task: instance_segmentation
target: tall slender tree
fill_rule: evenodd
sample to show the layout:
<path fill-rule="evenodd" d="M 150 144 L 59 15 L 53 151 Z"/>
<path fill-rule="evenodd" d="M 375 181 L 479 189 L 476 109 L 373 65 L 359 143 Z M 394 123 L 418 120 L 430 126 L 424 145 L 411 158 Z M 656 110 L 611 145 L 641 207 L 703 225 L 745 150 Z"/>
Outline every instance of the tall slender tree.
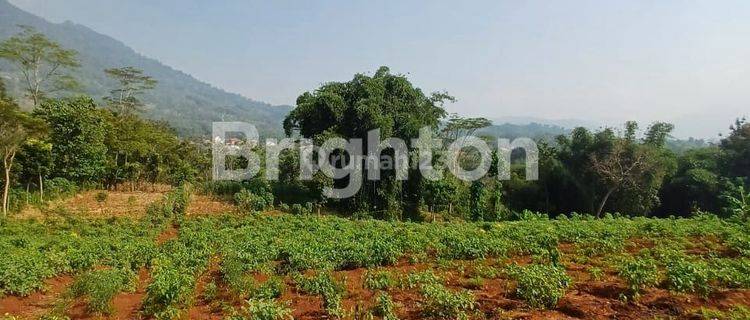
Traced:
<path fill-rule="evenodd" d="M 118 86 L 114 89 L 110 91 L 110 96 L 104 98 L 111 109 L 121 115 L 129 115 L 141 111 L 145 104 L 140 100 L 139 96 L 148 90 L 154 89 L 158 81 L 143 73 L 143 71 L 133 67 L 122 67 L 120 68 L 112 68 L 104 70 L 105 74 L 112 79 L 118 82 Z"/>
<path fill-rule="evenodd" d="M 17 67 L 22 76 L 27 97 L 32 101 L 34 106 L 39 105 L 43 98 L 53 92 L 76 89 L 79 85 L 69 72 L 80 66 L 76 51 L 65 49 L 59 44 L 49 39 L 43 34 L 28 26 L 20 26 L 22 30 L 19 34 L 15 35 L 0 43 L 0 57 L 9 61 Z"/>
<path fill-rule="evenodd" d="M 3 217 L 7 216 L 9 200 L 9 191 L 12 184 L 11 177 L 11 171 L 17 154 L 22 145 L 30 138 L 40 134 L 43 130 L 43 124 L 39 121 L 31 117 L 27 114 L 19 110 L 18 106 L 14 101 L 4 98 L 0 100 L 0 150 L 4 172 L 2 206 Z M 7 97 L 3 89 L 0 93 L 0 97 Z"/>

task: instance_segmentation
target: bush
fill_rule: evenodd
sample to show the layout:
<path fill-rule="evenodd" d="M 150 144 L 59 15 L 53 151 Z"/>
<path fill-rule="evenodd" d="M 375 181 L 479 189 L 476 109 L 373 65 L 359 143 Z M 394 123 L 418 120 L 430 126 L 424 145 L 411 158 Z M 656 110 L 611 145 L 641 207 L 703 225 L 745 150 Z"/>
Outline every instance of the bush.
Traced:
<path fill-rule="evenodd" d="M 58 177 L 50 180 L 46 182 L 44 186 L 45 196 L 45 200 L 67 196 L 73 195 L 79 191 L 78 186 L 74 183 L 64 178 Z"/>
<path fill-rule="evenodd" d="M 648 257 L 637 257 L 624 262 L 619 268 L 619 276 L 623 278 L 628 284 L 629 294 L 635 298 L 639 297 L 642 290 L 646 288 L 656 286 L 659 282 L 659 273 L 656 261 L 652 258 Z"/>
<path fill-rule="evenodd" d="M 313 207 L 312 203 L 308 202 L 304 205 L 304 206 L 300 204 L 293 204 L 291 207 L 291 213 L 295 215 L 311 215 L 313 212 Z"/>
<path fill-rule="evenodd" d="M 241 182 L 228 180 L 224 180 L 220 181 L 210 181 L 200 184 L 200 191 L 204 194 L 218 196 L 232 196 L 237 193 L 244 188 Z"/>
<path fill-rule="evenodd" d="M 440 284 L 442 280 L 439 276 L 436 275 L 433 271 L 429 269 L 421 272 L 415 272 L 410 274 L 404 278 L 401 279 L 400 287 L 411 289 L 421 285 Z"/>
<path fill-rule="evenodd" d="M 396 306 L 389 294 L 381 291 L 376 298 L 376 303 L 373 309 L 373 314 L 377 316 L 381 317 L 385 320 L 399 320 L 395 312 Z"/>
<path fill-rule="evenodd" d="M 364 275 L 364 287 L 373 290 L 385 290 L 393 286 L 395 282 L 391 275 L 388 271 L 384 270 L 378 271 L 367 270 Z"/>
<path fill-rule="evenodd" d="M 282 278 L 278 277 L 271 277 L 265 282 L 256 289 L 253 294 L 254 298 L 259 299 L 272 299 L 279 298 L 282 294 L 285 288 L 285 285 Z"/>
<path fill-rule="evenodd" d="M 180 306 L 188 304 L 194 290 L 195 280 L 193 276 L 186 270 L 176 267 L 169 263 L 162 264 L 157 261 L 152 272 L 153 276 L 152 282 L 147 286 L 147 293 L 143 303 L 144 307 L 144 314 L 154 316 L 158 319 L 174 319 L 179 316 Z"/>
<path fill-rule="evenodd" d="M 297 288 L 302 292 L 309 294 L 320 294 L 323 299 L 323 307 L 330 316 L 337 318 L 343 317 L 342 301 L 342 297 L 346 289 L 343 285 L 334 279 L 333 275 L 329 272 L 319 272 L 318 274 L 312 277 L 306 277 L 299 275 L 293 277 L 297 284 Z"/>
<path fill-rule="evenodd" d="M 42 252 L 15 251 L 8 253 L 4 253 L 2 259 L 0 259 L 0 288 L 3 292 L 23 296 L 28 295 L 34 291 L 43 288 L 45 279 L 54 275 L 55 271 L 49 264 L 47 258 Z"/>
<path fill-rule="evenodd" d="M 556 306 L 559 299 L 563 297 L 572 280 L 565 272 L 565 270 L 559 267 L 551 265 L 534 264 L 524 267 L 512 267 L 510 273 L 511 277 L 517 282 L 516 292 L 517 296 L 526 301 L 528 305 L 534 308 L 552 308 Z"/>
<path fill-rule="evenodd" d="M 191 194 L 191 188 L 189 185 L 183 184 L 171 191 L 167 196 L 172 205 L 172 212 L 179 216 L 183 216 L 187 214 L 188 208 L 190 202 Z"/>
<path fill-rule="evenodd" d="M 255 194 L 246 189 L 244 189 L 234 195 L 234 200 L 238 207 L 244 212 L 254 213 L 262 211 L 269 207 L 273 205 L 273 197 L 270 198 Z"/>
<path fill-rule="evenodd" d="M 283 212 L 290 212 L 290 206 L 288 204 L 284 203 L 280 203 L 279 206 L 279 210 Z"/>
<path fill-rule="evenodd" d="M 717 259 L 712 262 L 712 273 L 711 278 L 717 280 L 720 285 L 730 288 L 741 288 L 743 289 L 750 288 L 750 260 L 746 259 Z"/>
<path fill-rule="evenodd" d="M 160 201 L 149 204 L 146 211 L 147 220 L 155 224 L 160 224 L 172 219 L 184 217 L 187 213 L 188 207 L 190 202 L 191 194 L 190 187 L 187 185 L 182 185 L 175 188 L 165 195 Z"/>
<path fill-rule="evenodd" d="M 421 292 L 424 298 L 423 308 L 422 312 L 427 317 L 433 317 L 443 319 L 467 319 L 466 311 L 470 311 L 474 309 L 475 305 L 475 300 L 473 295 L 468 291 L 464 290 L 457 292 L 451 291 L 441 284 L 429 284 L 422 286 Z"/>
<path fill-rule="evenodd" d="M 135 290 L 136 282 L 136 276 L 134 272 L 128 269 L 117 270 L 113 269 L 106 269 L 102 270 L 96 270 L 85 273 L 78 278 L 72 285 L 69 293 L 74 297 L 85 297 L 88 312 L 97 313 L 109 314 L 112 309 L 111 302 L 115 295 L 123 290 L 131 291 Z"/>
<path fill-rule="evenodd" d="M 95 199 L 100 205 L 106 201 L 108 197 L 108 193 L 105 191 L 100 191 L 102 192 L 97 192 L 95 196 Z"/>
<path fill-rule="evenodd" d="M 677 259 L 667 263 L 666 277 L 669 288 L 677 292 L 692 293 L 697 293 L 701 295 L 706 296 L 710 293 L 711 289 L 709 284 L 710 278 L 710 273 L 706 262 L 694 262 L 683 259 Z"/>
<path fill-rule="evenodd" d="M 745 320 L 750 319 L 750 308 L 743 306 L 737 306 L 725 311 L 715 310 L 703 308 L 699 312 L 699 319 L 712 320 L 718 319 L 727 320 Z"/>
<path fill-rule="evenodd" d="M 229 318 L 233 320 L 237 319 L 257 320 L 273 320 L 292 319 L 291 310 L 285 305 L 270 299 L 248 299 L 242 309 L 242 313 Z"/>

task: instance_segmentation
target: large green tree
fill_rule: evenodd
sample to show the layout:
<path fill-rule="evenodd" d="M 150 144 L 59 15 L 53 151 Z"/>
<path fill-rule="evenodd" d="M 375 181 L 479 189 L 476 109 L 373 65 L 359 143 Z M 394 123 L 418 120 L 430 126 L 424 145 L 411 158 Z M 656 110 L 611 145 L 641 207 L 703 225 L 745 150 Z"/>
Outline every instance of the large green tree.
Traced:
<path fill-rule="evenodd" d="M 657 213 L 662 216 L 672 215 L 687 216 L 698 210 L 720 213 L 719 195 L 722 189 L 720 163 L 722 152 L 718 147 L 713 146 L 686 151 L 677 158 L 677 168 L 674 174 L 668 177 L 666 182 L 659 194 L 662 203 Z"/>
<path fill-rule="evenodd" d="M 444 102 L 453 100 L 448 94 L 440 93 L 426 95 L 403 75 L 392 74 L 387 67 L 382 67 L 371 76 L 357 73 L 351 81 L 327 83 L 312 92 L 307 92 L 299 96 L 296 108 L 285 118 L 284 127 L 287 134 L 295 132 L 319 142 L 328 137 L 359 138 L 367 145 L 367 131 L 380 128 L 381 137 L 389 137 L 402 138 L 409 146 L 412 138 L 418 137 L 420 128 L 429 127 L 436 131 L 441 120 L 447 114 L 442 107 Z M 363 170 L 363 187 L 354 197 L 340 201 L 341 205 L 353 211 L 375 212 L 377 217 L 390 219 L 401 218 L 401 212 L 406 212 L 406 219 L 419 219 L 418 211 L 422 203 L 422 178 L 417 169 L 409 169 L 408 181 L 397 180 L 395 170 L 383 170 L 380 181 L 366 181 L 367 172 Z M 347 183 L 345 180 L 336 183 Z"/>
<path fill-rule="evenodd" d="M 581 202 L 573 211 L 589 212 L 600 216 L 604 211 L 617 212 L 634 215 L 645 215 L 651 212 L 659 203 L 658 193 L 662 186 L 665 178 L 674 170 L 674 156 L 664 147 L 673 125 L 665 123 L 655 123 L 648 128 L 642 139 L 637 137 L 638 125 L 634 122 L 627 122 L 623 133 L 619 135 L 609 128 L 593 133 L 583 128 L 576 129 L 568 136 L 562 136 L 558 138 L 559 149 L 557 153 L 565 181 L 570 181 L 575 187 L 576 196 L 567 201 L 572 201 L 578 198 Z"/>
<path fill-rule="evenodd" d="M 39 105 L 44 97 L 54 92 L 78 88 L 78 83 L 71 75 L 71 71 L 79 66 L 76 51 L 65 49 L 59 44 L 49 39 L 43 34 L 28 26 L 20 26 L 23 30 L 18 34 L 0 43 L 0 58 L 4 58 L 16 66 L 22 76 L 24 89 L 28 97 L 35 106 Z"/>
<path fill-rule="evenodd" d="M 106 111 L 102 111 L 108 123 L 104 141 L 107 148 L 107 167 L 104 183 L 109 186 L 114 186 L 129 182 L 132 189 L 143 183 L 175 183 L 194 180 L 200 172 L 207 170 L 208 160 L 204 157 L 207 152 L 199 148 L 196 144 L 189 141 L 181 141 L 173 130 L 166 123 L 146 120 L 134 115 L 116 115 Z"/>
<path fill-rule="evenodd" d="M 729 177 L 745 179 L 747 183 L 750 178 L 750 124 L 744 119 L 738 119 L 731 127 L 731 133 L 720 142 L 720 147 L 724 154 L 722 165 L 724 169 L 724 174 Z"/>
<path fill-rule="evenodd" d="M 52 172 L 53 161 L 52 154 L 52 143 L 44 139 L 36 139 L 29 139 L 22 147 L 18 155 L 19 173 L 19 179 L 26 182 L 27 186 L 31 184 L 36 185 L 39 191 L 41 200 L 44 200 L 44 189 L 45 181 Z"/>
<path fill-rule="evenodd" d="M 34 110 L 35 115 L 47 122 L 49 129 L 49 138 L 53 142 L 52 151 L 54 175 L 78 182 L 99 182 L 105 173 L 107 149 L 104 140 L 108 127 L 102 110 L 97 108 L 93 100 L 89 97 L 78 97 L 55 100 L 47 100 Z"/>

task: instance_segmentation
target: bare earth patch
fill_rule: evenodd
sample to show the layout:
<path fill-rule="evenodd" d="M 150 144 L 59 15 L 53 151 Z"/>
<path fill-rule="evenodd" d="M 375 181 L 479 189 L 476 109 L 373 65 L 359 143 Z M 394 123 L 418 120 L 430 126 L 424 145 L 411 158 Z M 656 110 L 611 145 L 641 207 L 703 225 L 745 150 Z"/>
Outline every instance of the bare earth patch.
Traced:
<path fill-rule="evenodd" d="M 164 192 L 158 191 L 154 192 L 134 191 L 116 191 L 90 190 L 78 194 L 72 197 L 52 202 L 45 208 L 28 207 L 18 215 L 19 218 L 41 218 L 45 216 L 45 212 L 49 211 L 54 212 L 61 209 L 76 215 L 94 218 L 121 216 L 128 216 L 135 217 L 142 216 L 145 212 L 148 205 L 155 201 L 159 200 L 164 196 Z M 107 195 L 105 202 L 99 203 L 96 199 L 96 195 L 104 191 Z"/>
<path fill-rule="evenodd" d="M 201 215 L 222 214 L 235 212 L 236 208 L 231 202 L 213 197 L 204 195 L 196 195 L 191 196 L 191 201 L 188 207 L 187 215 Z"/>

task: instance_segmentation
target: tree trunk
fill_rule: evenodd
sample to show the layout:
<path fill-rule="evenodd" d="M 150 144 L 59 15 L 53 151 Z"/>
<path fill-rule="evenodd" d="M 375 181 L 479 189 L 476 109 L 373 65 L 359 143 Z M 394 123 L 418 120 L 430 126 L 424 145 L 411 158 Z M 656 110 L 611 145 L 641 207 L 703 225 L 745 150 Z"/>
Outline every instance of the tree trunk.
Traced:
<path fill-rule="evenodd" d="M 43 202 L 44 200 L 44 195 L 43 178 L 41 172 L 39 175 L 39 184 L 40 198 L 40 202 Z"/>
<path fill-rule="evenodd" d="M 613 188 L 609 188 L 607 192 L 601 201 L 598 207 L 598 209 L 596 213 L 596 217 L 599 218 L 601 217 L 601 214 L 604 207 L 607 201 L 610 196 L 616 189 L 616 187 L 611 187 Z"/>
<path fill-rule="evenodd" d="M 4 182 L 3 199 L 3 218 L 7 217 L 8 205 L 9 188 L 10 184 L 10 167 L 8 163 L 7 159 L 4 159 L 4 164 L 5 178 Z"/>

